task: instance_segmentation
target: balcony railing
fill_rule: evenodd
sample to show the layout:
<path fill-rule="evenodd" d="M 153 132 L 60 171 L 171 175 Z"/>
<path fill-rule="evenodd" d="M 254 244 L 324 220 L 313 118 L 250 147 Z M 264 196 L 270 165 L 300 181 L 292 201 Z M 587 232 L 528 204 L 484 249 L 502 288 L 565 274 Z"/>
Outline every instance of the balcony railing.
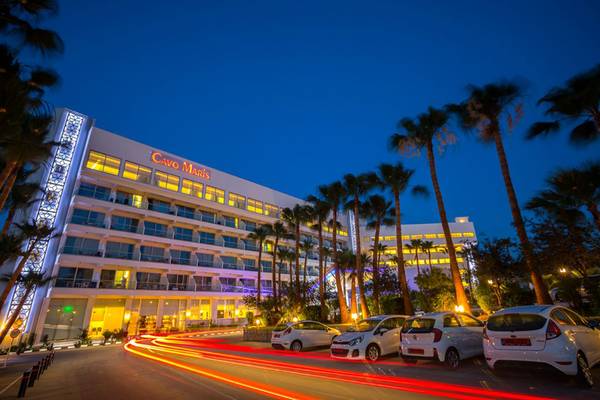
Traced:
<path fill-rule="evenodd" d="M 62 253 L 75 255 L 90 256 L 102 257 L 102 252 L 97 249 L 78 248 L 74 247 L 67 246 L 63 247 Z"/>
<path fill-rule="evenodd" d="M 72 218 L 70 222 L 73 224 L 103 228 L 107 227 L 106 226 L 103 220 L 93 220 L 76 218 Z"/>
<path fill-rule="evenodd" d="M 212 292 L 243 293 L 256 293 L 256 287 L 251 285 L 235 284 L 223 284 L 219 282 L 215 282 L 212 284 L 196 284 L 193 276 L 189 276 L 191 282 L 187 283 L 140 282 L 131 281 L 119 283 L 112 280 L 103 280 L 97 282 L 87 279 L 68 279 L 56 278 L 54 286 L 58 288 L 64 288 L 83 289 L 92 288 L 122 290 L 141 290 L 164 291 Z M 271 289 L 263 286 L 261 289 L 261 293 L 270 293 Z"/>
<path fill-rule="evenodd" d="M 54 285 L 55 287 L 68 288 L 96 288 L 98 283 L 89 279 L 73 279 L 57 278 Z"/>

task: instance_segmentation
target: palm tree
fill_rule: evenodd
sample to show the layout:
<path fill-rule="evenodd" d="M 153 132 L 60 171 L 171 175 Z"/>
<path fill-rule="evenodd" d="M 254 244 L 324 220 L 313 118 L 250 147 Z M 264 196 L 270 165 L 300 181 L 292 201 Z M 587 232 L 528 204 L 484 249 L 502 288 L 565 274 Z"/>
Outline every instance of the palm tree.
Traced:
<path fill-rule="evenodd" d="M 488 84 L 482 87 L 472 86 L 468 87 L 469 97 L 461 104 L 449 106 L 449 110 L 455 112 L 462 126 L 466 131 L 476 129 L 481 140 L 485 143 L 495 143 L 496 148 L 512 214 L 513 222 L 517 232 L 527 268 L 528 268 L 535 291 L 536 299 L 539 304 L 552 304 L 552 300 L 536 264 L 533 252 L 525 227 L 510 172 L 502 138 L 501 123 L 502 117 L 507 116 L 509 128 L 513 125 L 514 119 L 510 113 L 510 109 L 514 109 L 516 114 L 520 114 L 520 105 L 516 104 L 521 95 L 521 90 L 518 85 L 511 83 L 499 83 L 497 84 Z"/>
<path fill-rule="evenodd" d="M 362 210 L 362 214 L 367 220 L 367 228 L 374 230 L 374 238 L 372 250 L 373 302 L 374 307 L 377 314 L 381 313 L 379 298 L 380 293 L 379 282 L 379 244 L 381 226 L 390 226 L 395 222 L 391 217 L 391 202 L 387 201 L 382 195 L 370 195 L 363 204 Z"/>
<path fill-rule="evenodd" d="M 416 264 L 417 268 L 417 275 L 421 275 L 420 274 L 419 255 L 417 254 L 421 251 L 423 242 L 421 239 L 413 239 L 410 243 L 405 246 L 407 248 L 414 251 Z"/>
<path fill-rule="evenodd" d="M 247 237 L 252 240 L 258 241 L 258 261 L 257 284 L 257 288 L 256 301 L 257 307 L 260 303 L 261 297 L 261 290 L 262 256 L 264 243 L 267 239 L 272 229 L 270 225 L 264 225 L 258 227 L 252 232 L 249 233 Z"/>
<path fill-rule="evenodd" d="M 470 308 L 462 282 L 447 217 L 444 203 L 437 175 L 434 150 L 434 139 L 440 148 L 454 142 L 454 137 L 447 130 L 448 115 L 443 111 L 430 107 L 427 112 L 419 115 L 416 120 L 405 118 L 398 123 L 399 128 L 404 129 L 405 134 L 394 134 L 390 140 L 391 147 L 403 153 L 409 153 L 425 149 L 427 156 L 432 183 L 434 190 L 446 243 L 449 253 L 451 274 L 456 296 L 456 302 L 468 312 Z"/>
<path fill-rule="evenodd" d="M 600 212 L 598 208 L 600 201 L 600 162 L 596 162 L 585 165 L 582 169 L 565 169 L 559 170 L 547 179 L 548 188 L 529 201 L 526 208 L 533 209 L 543 208 L 553 215 L 569 212 L 574 217 L 584 218 L 583 214 L 580 210 L 583 206 L 590 213 L 597 228 L 600 232 Z"/>
<path fill-rule="evenodd" d="M 300 231 L 301 225 L 309 221 L 308 208 L 297 203 L 293 208 L 285 208 L 282 212 L 282 218 L 288 225 L 288 229 L 294 232 L 295 248 L 295 266 L 296 290 L 298 291 L 296 294 L 296 299 L 299 300 L 301 295 L 300 290 L 300 273 L 299 269 L 300 263 L 300 242 L 301 238 Z"/>
<path fill-rule="evenodd" d="M 534 123 L 528 131 L 527 138 L 529 139 L 548 134 L 560 130 L 562 121 L 578 124 L 570 131 L 570 141 L 575 144 L 587 144 L 600 139 L 600 64 L 590 70 L 572 77 L 564 86 L 551 89 L 547 94 L 538 101 L 538 105 L 543 105 L 547 107 L 545 115 L 555 118 L 554 120 Z"/>
<path fill-rule="evenodd" d="M 274 250 L 281 261 L 281 265 L 285 265 L 289 260 L 291 252 L 286 248 L 285 247 L 281 247 L 281 248 L 274 249 Z M 277 304 L 280 304 L 281 300 L 282 290 L 281 269 L 282 268 L 278 267 L 278 280 L 277 278 L 278 286 L 278 295 Z M 292 272 L 289 268 L 288 273 Z M 290 276 L 291 278 L 291 273 Z"/>
<path fill-rule="evenodd" d="M 332 253 L 335 266 L 335 277 L 337 293 L 340 309 L 341 322 L 346 323 L 350 321 L 347 303 L 343 293 L 343 288 L 337 249 L 337 241 L 338 211 L 342 202 L 345 197 L 345 193 L 343 185 L 338 180 L 328 185 L 323 185 L 318 187 L 318 191 L 321 198 L 329 205 L 332 215 L 332 223 L 333 227 L 332 232 Z"/>
<path fill-rule="evenodd" d="M 273 297 L 277 303 L 278 300 L 276 280 L 276 268 L 279 269 L 277 266 L 277 258 L 279 255 L 279 251 L 278 249 L 280 240 L 288 237 L 289 235 L 285 226 L 282 222 L 277 221 L 271 226 L 269 235 L 274 237 L 273 244 L 272 256 L 273 260 L 272 275 L 272 287 Z M 279 277 L 280 279 L 280 272 Z"/>
<path fill-rule="evenodd" d="M 312 224 L 311 228 L 317 231 L 318 235 L 319 268 L 319 295 L 321 311 L 321 318 L 323 322 L 327 319 L 327 310 L 325 306 L 325 272 L 326 270 L 325 251 L 323 236 L 323 228 L 327 221 L 330 211 L 330 206 L 326 201 L 311 194 L 306 200 L 311 203 L 311 214 L 316 222 Z"/>
<path fill-rule="evenodd" d="M 356 268 L 355 253 L 348 249 L 338 251 L 338 257 L 339 267 L 342 273 L 345 283 L 349 278 L 350 282 L 350 311 L 351 315 L 358 314 L 357 293 L 356 280 L 357 276 L 356 272 Z"/>
<path fill-rule="evenodd" d="M 431 273 L 432 268 L 431 253 L 434 248 L 434 243 L 431 241 L 422 241 L 420 250 L 424 253 L 428 255 L 428 264 L 429 262 L 430 271 Z"/>
<path fill-rule="evenodd" d="M 43 55 L 50 54 L 62 53 L 64 47 L 62 40 L 56 32 L 41 28 L 35 25 L 39 20 L 48 15 L 55 14 L 58 10 L 57 2 L 52 0 L 35 0 L 21 1 L 12 0 L 0 2 L 0 32 L 14 36 L 19 40 L 19 47 L 28 47 L 37 50 Z"/>
<path fill-rule="evenodd" d="M 36 288 L 45 286 L 54 277 L 45 277 L 42 272 L 29 271 L 24 274 L 19 275 L 18 281 L 24 289 L 24 293 L 21 297 L 19 302 L 14 310 L 4 325 L 2 330 L 0 332 L 0 343 L 2 342 L 17 319 L 27 299 Z"/>
<path fill-rule="evenodd" d="M 414 170 L 405 168 L 400 162 L 395 165 L 383 163 L 378 168 L 378 177 L 380 188 L 391 191 L 394 201 L 394 212 L 396 231 L 396 245 L 398 261 L 397 264 L 397 274 L 398 284 L 403 296 L 404 312 L 409 315 L 413 315 L 413 308 L 410 299 L 410 295 L 405 273 L 405 263 L 402 251 L 403 246 L 402 241 L 401 207 L 400 198 L 401 194 L 406 191 L 410 185 L 410 181 L 414 173 Z M 428 191 L 425 187 L 416 184 L 412 189 L 413 194 L 427 195 Z"/>
<path fill-rule="evenodd" d="M 359 175 L 347 174 L 343 177 L 343 183 L 347 198 L 347 202 L 345 208 L 352 211 L 354 215 L 354 224 L 357 254 L 361 252 L 360 233 L 360 210 L 361 204 L 360 200 L 362 196 L 369 192 L 377 183 L 377 176 L 373 173 L 364 173 Z M 359 291 L 361 310 L 364 318 L 368 318 L 369 314 L 364 282 L 364 271 L 361 262 L 360 257 L 355 258 L 356 273 Z"/>
<path fill-rule="evenodd" d="M 28 241 L 27 247 L 23 252 L 20 260 L 16 268 L 13 272 L 0 297 L 0 310 L 3 307 L 10 293 L 22 272 L 28 259 L 32 256 L 37 245 L 40 241 L 48 239 L 52 237 L 54 232 L 54 228 L 43 225 L 39 226 L 31 223 L 17 225 L 23 235 Z"/>
<path fill-rule="evenodd" d="M 22 248 L 24 239 L 22 235 L 17 236 L 15 235 L 4 235 L 0 237 L 0 267 L 6 262 L 17 258 L 22 255 Z"/>
<path fill-rule="evenodd" d="M 313 250 L 314 246 L 314 243 L 312 239 L 313 238 L 307 237 L 302 242 L 300 246 L 301 251 L 304 253 L 303 279 L 303 285 L 306 286 L 307 280 L 307 262 L 309 253 Z"/>
<path fill-rule="evenodd" d="M 18 210 L 26 209 L 34 203 L 41 199 L 35 197 L 40 190 L 38 183 L 19 183 L 14 186 L 7 201 L 6 208 L 8 210 L 1 234 L 3 236 L 7 234 L 9 229 L 12 224 L 15 215 Z"/>

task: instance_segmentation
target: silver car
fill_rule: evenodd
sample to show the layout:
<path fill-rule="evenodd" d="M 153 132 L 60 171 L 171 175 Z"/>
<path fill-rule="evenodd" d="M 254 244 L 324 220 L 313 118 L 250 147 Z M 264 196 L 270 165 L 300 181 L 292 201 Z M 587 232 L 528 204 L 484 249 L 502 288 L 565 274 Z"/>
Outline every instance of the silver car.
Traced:
<path fill-rule="evenodd" d="M 323 346 L 328 346 L 332 343 L 333 339 L 342 333 L 338 330 L 316 321 L 304 320 L 303 321 L 293 322 L 277 325 L 272 333 L 271 340 L 272 347 L 276 349 L 282 349 L 291 350 L 297 352 L 307 348 Z"/>

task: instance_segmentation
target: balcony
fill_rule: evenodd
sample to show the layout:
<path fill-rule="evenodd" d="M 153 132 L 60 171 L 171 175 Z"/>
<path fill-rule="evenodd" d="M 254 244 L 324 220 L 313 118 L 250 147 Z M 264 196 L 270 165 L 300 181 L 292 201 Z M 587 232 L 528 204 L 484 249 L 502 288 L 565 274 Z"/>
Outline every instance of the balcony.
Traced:
<path fill-rule="evenodd" d="M 101 220 L 89 220 L 78 218 L 72 218 L 70 222 L 73 224 L 96 227 L 101 228 L 106 228 L 106 227 L 105 223 Z"/>
<path fill-rule="evenodd" d="M 170 263 L 170 262 L 169 258 L 166 258 L 162 255 L 142 254 L 140 256 L 140 261 L 145 261 L 161 263 Z"/>
<path fill-rule="evenodd" d="M 170 262 L 171 264 L 184 265 L 192 265 L 191 258 L 185 257 L 171 257 Z"/>
<path fill-rule="evenodd" d="M 134 259 L 134 255 L 133 252 L 128 252 L 110 251 L 106 251 L 104 255 L 104 257 L 109 258 L 121 259 L 132 260 Z"/>
<path fill-rule="evenodd" d="M 55 287 L 66 288 L 96 288 L 98 283 L 89 279 L 74 279 L 56 278 L 54 285 Z"/>
<path fill-rule="evenodd" d="M 127 281 L 119 282 L 115 282 L 115 280 L 101 280 L 99 283 L 98 288 L 103 289 L 128 289 L 130 288 Z"/>
<path fill-rule="evenodd" d="M 66 254 L 77 255 L 87 256 L 102 257 L 102 252 L 97 249 L 92 249 L 80 248 L 70 247 L 64 246 L 66 247 L 63 247 L 62 253 Z"/>
<path fill-rule="evenodd" d="M 167 290 L 168 286 L 167 284 L 163 284 L 158 282 L 137 282 L 135 286 L 136 290 Z"/>

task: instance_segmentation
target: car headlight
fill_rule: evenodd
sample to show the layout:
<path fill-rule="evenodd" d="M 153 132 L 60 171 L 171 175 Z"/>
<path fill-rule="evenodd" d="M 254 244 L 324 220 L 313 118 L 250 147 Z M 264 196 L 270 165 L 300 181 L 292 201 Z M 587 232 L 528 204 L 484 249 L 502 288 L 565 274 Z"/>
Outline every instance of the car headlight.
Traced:
<path fill-rule="evenodd" d="M 349 344 L 350 346 L 354 346 L 362 342 L 363 340 L 363 336 L 360 336 L 350 341 Z"/>

